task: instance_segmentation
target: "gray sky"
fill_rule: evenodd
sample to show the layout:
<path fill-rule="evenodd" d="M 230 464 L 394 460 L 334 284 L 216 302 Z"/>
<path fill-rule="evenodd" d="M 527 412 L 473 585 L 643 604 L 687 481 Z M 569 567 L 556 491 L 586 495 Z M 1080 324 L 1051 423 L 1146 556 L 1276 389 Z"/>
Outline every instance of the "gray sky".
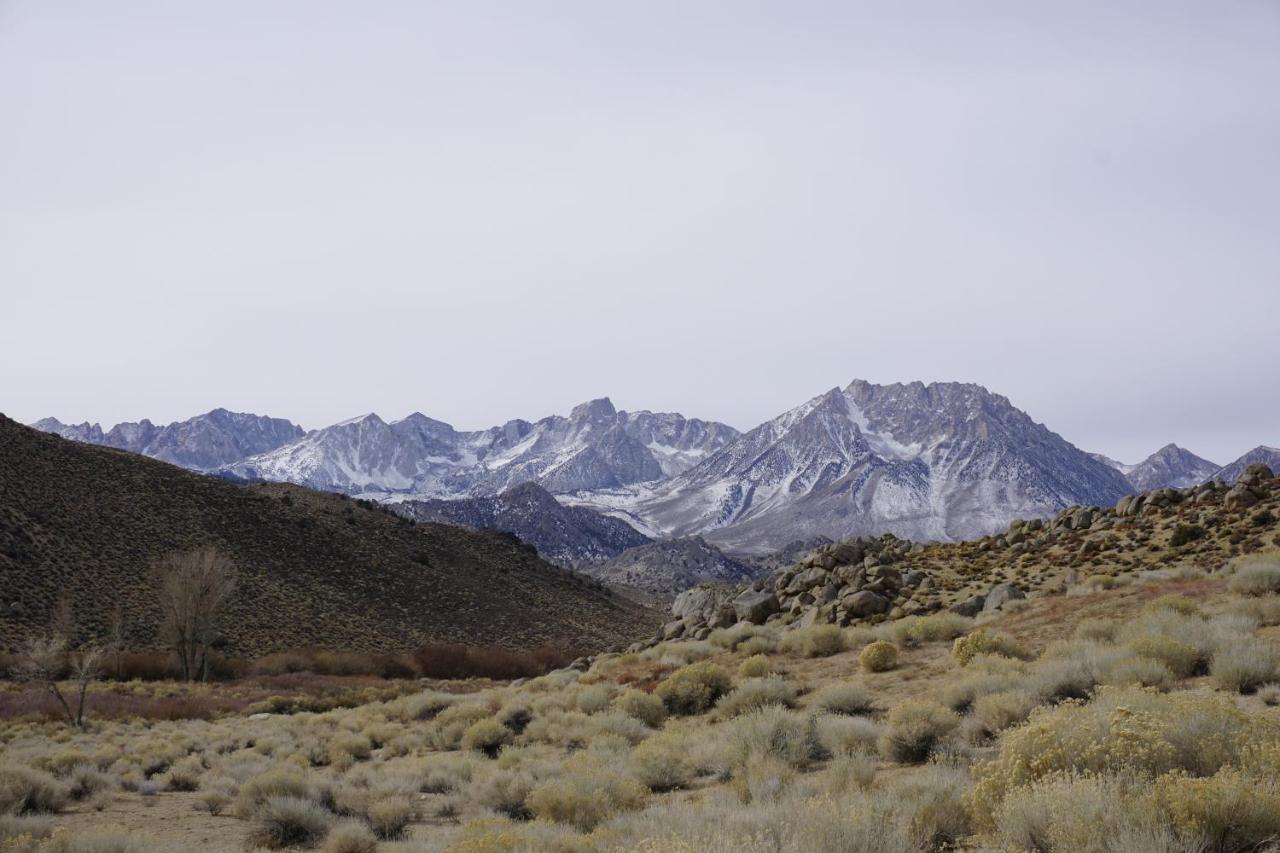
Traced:
<path fill-rule="evenodd" d="M 174 420 L 219 406 L 289 417 L 311 428 L 371 410 L 393 419 L 416 409 L 465 429 L 564 411 L 585 398 L 609 394 L 620 407 L 676 410 L 746 428 L 849 379 L 980 381 L 1080 446 L 1134 462 L 1170 440 L 1223 463 L 1255 445 L 1280 441 L 1280 2 L 921 3 L 725 2 L 357 3 L 0 1 L 0 410 L 21 420 Z"/>

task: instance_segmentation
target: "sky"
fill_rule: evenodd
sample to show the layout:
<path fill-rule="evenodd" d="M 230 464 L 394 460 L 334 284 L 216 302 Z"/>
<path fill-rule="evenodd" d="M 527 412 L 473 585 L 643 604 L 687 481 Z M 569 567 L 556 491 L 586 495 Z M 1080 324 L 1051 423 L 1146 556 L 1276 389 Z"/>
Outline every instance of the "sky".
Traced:
<path fill-rule="evenodd" d="M 1280 2 L 710 2 L 284 2 L 0 1 L 0 411 L 21 421 L 174 421 L 218 406 L 290 418 L 311 429 L 373 410 L 390 419 L 418 410 L 467 430 L 560 412 L 607 394 L 621 408 L 679 412 L 748 428 L 850 379 L 981 382 L 1082 448 L 1133 463 L 1171 440 L 1222 464 L 1256 445 L 1280 442 Z"/>

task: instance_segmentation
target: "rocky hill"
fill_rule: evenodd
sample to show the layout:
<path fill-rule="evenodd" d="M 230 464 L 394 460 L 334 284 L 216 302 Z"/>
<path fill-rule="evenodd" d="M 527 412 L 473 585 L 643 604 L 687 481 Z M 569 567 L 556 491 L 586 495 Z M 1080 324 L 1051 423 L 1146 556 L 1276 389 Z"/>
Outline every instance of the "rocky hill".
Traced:
<path fill-rule="evenodd" d="M 536 548 L 543 558 L 569 568 L 582 562 L 608 560 L 630 549 L 652 541 L 624 521 L 581 507 L 563 506 L 547 491 L 535 483 L 523 483 L 496 496 L 450 500 L 411 500 L 388 504 L 396 513 L 412 519 L 508 532 Z"/>
<path fill-rule="evenodd" d="M 82 634 L 102 634 L 115 607 L 123 611 L 128 642 L 134 648 L 153 647 L 158 616 L 150 568 L 158 558 L 178 550 L 213 544 L 238 566 L 238 589 L 226 618 L 225 639 L 228 652 L 246 656 L 303 646 L 359 650 L 403 650 L 429 640 L 526 647 L 549 643 L 578 648 L 602 648 L 651 631 L 653 614 L 610 593 L 596 582 L 540 560 L 532 548 L 507 535 L 411 521 L 373 504 L 284 484 L 240 486 L 123 451 L 75 442 L 27 428 L 0 416 L 0 647 L 11 648 L 29 632 L 44 625 L 61 596 L 70 596 Z"/>
<path fill-rule="evenodd" d="M 273 450 L 304 435 L 302 428 L 287 420 L 244 413 L 238 413 L 219 408 L 186 420 L 158 427 L 148 420 L 120 423 L 105 432 L 99 424 L 65 425 L 55 418 L 46 418 L 33 424 L 34 428 L 77 441 L 125 450 L 165 461 L 196 471 L 210 471 L 253 455 Z"/>
<path fill-rule="evenodd" d="M 581 570 L 611 585 L 631 587 L 659 595 L 671 595 L 704 582 L 738 584 L 751 581 L 762 574 L 755 566 L 731 558 L 700 537 L 695 536 L 654 542 L 631 548 L 610 560 L 580 565 Z"/>
<path fill-rule="evenodd" d="M 1007 602 L 1029 596 L 1060 593 L 1069 588 L 1106 589 L 1134 571 L 1181 567 L 1217 572 L 1231 557 L 1280 547 L 1280 480 L 1268 466 L 1253 462 L 1231 487 L 1216 481 L 1182 489 L 1165 488 L 1121 498 L 1114 506 L 1069 507 L 1049 519 L 1014 520 L 1002 533 L 965 542 L 924 545 L 887 535 L 861 538 L 821 546 L 789 568 L 745 587 L 698 587 L 678 596 L 672 608 L 673 618 L 660 631 L 657 638 L 706 637 L 711 630 L 741 621 L 795 625 L 872 623 L 946 609 L 970 616 L 1004 607 Z"/>
<path fill-rule="evenodd" d="M 1123 475 L 1135 492 L 1139 493 L 1159 488 L 1183 488 L 1198 484 L 1212 478 L 1219 466 L 1171 443 L 1152 454 L 1140 463 L 1129 465 L 1115 461 L 1099 454 L 1091 454 L 1097 459 L 1113 467 Z"/>
<path fill-rule="evenodd" d="M 618 512 L 670 537 L 697 534 L 729 550 L 762 553 L 794 540 L 822 535 L 834 538 L 884 532 L 919 540 L 959 540 L 1001 529 L 1013 518 L 1053 513 L 1075 503 L 1110 503 L 1132 490 L 1122 475 L 1031 419 L 1004 398 L 976 385 L 952 383 L 875 385 L 857 379 L 844 389 L 836 388 L 744 434 L 681 475 L 654 486 L 581 496 L 583 502 Z"/>
<path fill-rule="evenodd" d="M 618 411 L 606 397 L 576 406 L 568 417 L 551 416 L 532 423 L 520 419 L 479 432 L 459 432 L 447 424 L 416 413 L 398 421 L 386 422 L 373 413 L 316 431 L 292 443 L 228 466 L 227 471 L 242 478 L 296 483 L 323 490 L 379 496 L 399 493 L 442 498 L 494 495 L 524 482 L 534 482 L 555 493 L 616 487 L 663 478 L 685 470 L 736 437 L 736 431 L 726 425 L 669 414 Z"/>

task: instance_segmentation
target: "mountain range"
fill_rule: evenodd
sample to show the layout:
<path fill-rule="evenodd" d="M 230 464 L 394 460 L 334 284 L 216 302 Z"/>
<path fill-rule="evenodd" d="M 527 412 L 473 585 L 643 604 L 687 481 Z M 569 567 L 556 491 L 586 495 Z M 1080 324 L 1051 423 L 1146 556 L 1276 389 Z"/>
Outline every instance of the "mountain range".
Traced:
<path fill-rule="evenodd" d="M 555 493 L 623 486 L 673 476 L 697 464 L 738 436 L 728 425 L 663 413 L 618 411 L 606 397 L 578 405 L 568 417 L 550 416 L 532 423 L 518 419 L 483 431 L 464 432 L 419 413 L 388 423 L 373 413 L 315 431 L 298 440 L 231 464 L 224 470 L 242 478 L 293 482 L 313 488 L 374 496 L 401 494 L 445 498 L 496 494 L 524 482 L 534 482 Z"/>
<path fill-rule="evenodd" d="M 974 384 L 949 383 L 876 385 L 857 379 L 844 388 L 834 388 L 744 433 L 722 423 L 667 413 L 618 411 L 606 397 L 586 402 L 569 412 L 532 421 L 514 420 L 485 430 L 463 431 L 419 413 L 389 422 L 373 413 L 306 433 L 289 421 L 217 410 L 173 425 L 122 424 L 105 433 L 96 425 L 69 426 L 49 418 L 34 426 L 82 441 L 118 447 L 233 479 L 280 481 L 387 501 L 428 502 L 415 511 L 474 527 L 516 527 L 542 541 L 543 555 L 558 561 L 613 558 L 616 544 L 633 535 L 578 514 L 569 535 L 563 515 L 539 493 L 523 493 L 523 505 L 498 499 L 523 483 L 534 483 L 560 503 L 591 509 L 627 522 L 644 539 L 698 536 L 735 554 L 761 555 L 798 539 L 889 533 L 919 540 L 954 540 L 997 531 L 1015 517 L 1045 516 L 1071 505 L 1107 505 L 1128 493 L 1230 476 L 1250 461 L 1276 461 L 1280 452 L 1262 446 L 1224 469 L 1172 444 L 1132 467 L 1084 452 L 1013 406 L 1008 399 Z M 431 501 L 494 501 L 448 507 Z M 566 539 L 555 543 L 557 524 Z"/>

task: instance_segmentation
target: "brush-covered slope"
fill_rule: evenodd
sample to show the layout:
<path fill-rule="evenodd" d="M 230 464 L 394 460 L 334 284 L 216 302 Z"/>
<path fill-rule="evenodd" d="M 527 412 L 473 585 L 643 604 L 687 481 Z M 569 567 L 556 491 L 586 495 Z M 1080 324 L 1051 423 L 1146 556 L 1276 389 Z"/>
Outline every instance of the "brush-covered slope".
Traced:
<path fill-rule="evenodd" d="M 598 649 L 647 634 L 655 623 L 651 613 L 612 595 L 589 580 L 542 561 L 531 548 L 509 536 L 435 524 L 416 524 L 374 505 L 282 484 L 243 487 L 129 453 L 70 441 L 28 428 L 0 416 L 0 647 L 12 647 L 31 631 L 43 626 L 62 595 L 71 597 L 82 635 L 103 634 L 116 606 L 123 612 L 128 646 L 153 648 L 158 615 L 151 567 L 158 558 L 177 550 L 213 544 L 237 565 L 238 589 L 223 623 L 228 654 L 252 655 L 301 646 L 364 650 L 403 650 L 429 640 L 526 647 L 546 643 Z"/>

